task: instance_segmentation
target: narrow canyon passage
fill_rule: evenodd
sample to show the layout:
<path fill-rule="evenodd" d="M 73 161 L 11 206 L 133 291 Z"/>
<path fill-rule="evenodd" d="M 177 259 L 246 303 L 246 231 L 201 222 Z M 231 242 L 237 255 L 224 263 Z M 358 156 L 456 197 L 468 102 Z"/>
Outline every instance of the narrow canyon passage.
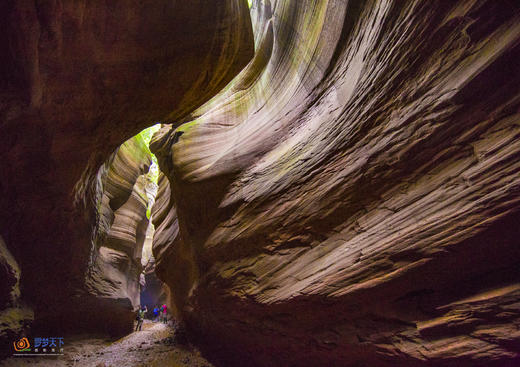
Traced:
<path fill-rule="evenodd" d="M 407 367 L 520 366 L 520 3 L 515 0 L 347 0 L 229 0 L 79 1 L 4 0 L 0 9 L 0 365 L 96 366 Z"/>

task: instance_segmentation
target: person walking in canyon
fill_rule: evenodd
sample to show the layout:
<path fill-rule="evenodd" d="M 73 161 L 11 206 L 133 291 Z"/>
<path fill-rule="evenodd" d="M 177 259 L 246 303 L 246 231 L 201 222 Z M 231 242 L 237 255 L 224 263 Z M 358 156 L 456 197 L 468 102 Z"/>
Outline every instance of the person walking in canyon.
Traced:
<path fill-rule="evenodd" d="M 163 323 L 167 324 L 167 308 L 166 304 L 163 304 L 161 307 L 162 319 Z"/>
<path fill-rule="evenodd" d="M 136 317 L 137 322 L 135 331 L 141 331 L 142 326 L 144 319 L 144 317 L 147 311 L 147 306 L 143 307 L 145 308 L 140 308 L 137 315 L 137 319 Z"/>

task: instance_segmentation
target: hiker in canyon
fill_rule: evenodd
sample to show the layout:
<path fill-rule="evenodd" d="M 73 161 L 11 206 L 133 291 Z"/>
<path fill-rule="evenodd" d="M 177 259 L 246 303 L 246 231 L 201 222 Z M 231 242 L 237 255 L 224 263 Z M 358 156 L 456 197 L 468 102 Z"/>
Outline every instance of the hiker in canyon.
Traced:
<path fill-rule="evenodd" d="M 156 322 L 158 321 L 159 315 L 159 307 L 157 306 L 155 306 L 153 311 L 154 315 L 154 317 L 153 321 Z"/>
<path fill-rule="evenodd" d="M 135 331 L 141 331 L 142 326 L 144 319 L 144 317 L 147 311 L 147 306 L 143 307 L 145 308 L 140 308 L 138 312 L 136 320 L 137 320 Z"/>
<path fill-rule="evenodd" d="M 166 324 L 167 322 L 167 308 L 166 304 L 163 304 L 161 307 L 162 318 L 162 322 Z"/>

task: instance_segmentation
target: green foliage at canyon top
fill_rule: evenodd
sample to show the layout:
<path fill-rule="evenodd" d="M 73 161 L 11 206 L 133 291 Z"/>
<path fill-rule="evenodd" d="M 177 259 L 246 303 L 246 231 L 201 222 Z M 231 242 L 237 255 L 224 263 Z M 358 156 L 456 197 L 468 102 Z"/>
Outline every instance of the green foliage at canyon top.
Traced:
<path fill-rule="evenodd" d="M 143 141 L 146 146 L 146 148 L 151 156 L 152 160 L 152 164 L 150 167 L 148 174 L 149 179 L 156 184 L 157 184 L 159 173 L 158 162 L 156 156 L 150 151 L 149 146 L 151 140 L 155 132 L 159 130 L 162 124 L 157 124 L 145 129 L 138 134 L 137 135 L 138 138 L 143 140 Z"/>

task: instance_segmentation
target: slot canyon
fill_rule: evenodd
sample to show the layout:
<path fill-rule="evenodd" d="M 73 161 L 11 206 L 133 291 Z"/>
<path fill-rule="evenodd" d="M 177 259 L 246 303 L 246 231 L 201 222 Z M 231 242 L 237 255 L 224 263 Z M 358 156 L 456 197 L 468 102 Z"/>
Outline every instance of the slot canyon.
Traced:
<path fill-rule="evenodd" d="M 0 12 L 0 366 L 77 366 L 322 367 L 520 366 L 520 2 L 513 0 L 162 0 L 149 1 L 2 0 Z M 59 339 L 63 349 L 42 350 L 42 339 Z M 152 319 L 154 307 L 165 304 L 166 323 Z M 136 316 L 147 306 L 143 330 L 136 330 Z"/>

